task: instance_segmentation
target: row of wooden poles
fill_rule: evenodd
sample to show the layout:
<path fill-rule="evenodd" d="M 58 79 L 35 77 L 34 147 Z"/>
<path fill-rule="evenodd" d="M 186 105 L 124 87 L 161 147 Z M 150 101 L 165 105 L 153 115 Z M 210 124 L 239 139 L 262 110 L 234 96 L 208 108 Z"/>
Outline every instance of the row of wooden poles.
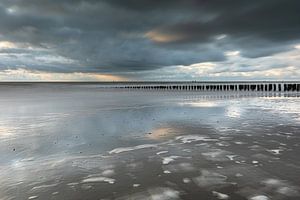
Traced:
<path fill-rule="evenodd" d="M 199 91 L 300 91 L 300 84 L 296 83 L 283 83 L 285 84 L 279 83 L 269 83 L 267 84 L 194 84 L 183 85 L 179 84 L 172 84 L 150 85 L 126 85 L 114 86 L 114 88 L 133 89 L 155 90 L 181 90 L 194 91 L 192 90 Z"/>

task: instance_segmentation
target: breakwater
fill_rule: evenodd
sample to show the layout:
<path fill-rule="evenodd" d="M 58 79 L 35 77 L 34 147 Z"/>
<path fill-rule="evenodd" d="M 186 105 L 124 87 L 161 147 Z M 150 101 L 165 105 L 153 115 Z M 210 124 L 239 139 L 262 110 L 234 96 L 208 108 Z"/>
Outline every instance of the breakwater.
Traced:
<path fill-rule="evenodd" d="M 293 92 L 300 92 L 300 81 L 261 81 L 247 82 L 238 81 L 234 82 L 122 82 L 106 83 L 104 87 L 124 89 L 149 90 L 166 90 L 199 91 L 258 91 Z"/>

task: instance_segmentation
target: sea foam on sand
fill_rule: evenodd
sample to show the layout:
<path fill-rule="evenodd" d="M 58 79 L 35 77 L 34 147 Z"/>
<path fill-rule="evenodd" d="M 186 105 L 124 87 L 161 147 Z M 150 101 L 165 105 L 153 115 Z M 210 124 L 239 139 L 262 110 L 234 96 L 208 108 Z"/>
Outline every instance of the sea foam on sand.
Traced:
<path fill-rule="evenodd" d="M 180 192 L 171 188 L 165 187 L 156 187 L 154 188 L 150 188 L 144 191 L 136 193 L 129 195 L 124 196 L 119 198 L 116 199 L 118 200 L 130 200 L 134 199 L 157 200 L 176 200 L 180 199 Z"/>
<path fill-rule="evenodd" d="M 224 200 L 229 199 L 229 196 L 227 194 L 219 193 L 221 192 L 212 191 L 212 194 L 218 199 Z"/>
<path fill-rule="evenodd" d="M 185 136 L 180 136 L 176 137 L 176 140 L 180 140 L 184 143 L 189 143 L 197 141 L 205 141 L 203 142 L 210 141 L 219 141 L 216 139 L 212 139 L 204 136 L 194 135 L 183 135 Z"/>
<path fill-rule="evenodd" d="M 178 156 L 171 156 L 167 157 L 164 157 L 162 162 L 164 165 L 168 164 L 178 158 L 180 157 Z"/>
<path fill-rule="evenodd" d="M 269 198 L 267 196 L 263 195 L 258 195 L 256 196 L 250 197 L 249 200 L 269 200 Z"/>
<path fill-rule="evenodd" d="M 109 150 L 109 154 L 116 154 L 120 153 L 125 152 L 136 150 L 148 148 L 154 148 L 158 145 L 152 144 L 142 144 L 144 145 L 139 145 L 131 147 L 123 147 L 114 149 L 110 151 Z"/>
<path fill-rule="evenodd" d="M 82 183 L 86 183 L 101 182 L 106 182 L 110 184 L 114 184 L 115 183 L 115 179 L 104 177 L 90 177 L 88 178 L 87 178 L 83 180 L 82 179 Z"/>
<path fill-rule="evenodd" d="M 201 187 L 206 187 L 219 185 L 226 184 L 227 177 L 221 174 L 215 172 L 211 172 L 207 170 L 202 170 L 201 172 L 201 176 L 197 177 L 193 179 L 196 184 Z"/>

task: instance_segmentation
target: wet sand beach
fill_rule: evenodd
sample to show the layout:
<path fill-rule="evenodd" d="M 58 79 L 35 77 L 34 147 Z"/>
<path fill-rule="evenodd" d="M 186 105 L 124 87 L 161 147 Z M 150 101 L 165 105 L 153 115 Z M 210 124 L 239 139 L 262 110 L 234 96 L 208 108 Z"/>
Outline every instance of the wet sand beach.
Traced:
<path fill-rule="evenodd" d="M 198 199 L 265 200 L 269 199 L 282 200 L 300 200 L 300 99 L 298 93 L 219 92 L 133 91 L 100 88 L 95 85 L 70 85 L 33 84 L 24 86 L 20 85 L 0 86 L 0 200 L 46 199 L 84 199 L 153 200 Z"/>

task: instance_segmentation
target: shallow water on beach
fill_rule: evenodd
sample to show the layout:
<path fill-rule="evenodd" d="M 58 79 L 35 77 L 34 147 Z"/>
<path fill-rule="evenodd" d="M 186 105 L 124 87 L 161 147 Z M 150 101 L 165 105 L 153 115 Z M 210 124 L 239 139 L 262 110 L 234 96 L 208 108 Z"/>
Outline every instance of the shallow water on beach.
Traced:
<path fill-rule="evenodd" d="M 165 91 L 133 91 L 101 89 L 95 85 L 60 85 L 34 84 L 24 86 L 20 85 L 0 86 L 0 200 L 23 199 L 144 199 L 154 200 L 193 199 L 249 199 L 253 200 L 278 199 L 300 199 L 300 98 L 298 94 L 246 93 L 208 93 Z"/>

